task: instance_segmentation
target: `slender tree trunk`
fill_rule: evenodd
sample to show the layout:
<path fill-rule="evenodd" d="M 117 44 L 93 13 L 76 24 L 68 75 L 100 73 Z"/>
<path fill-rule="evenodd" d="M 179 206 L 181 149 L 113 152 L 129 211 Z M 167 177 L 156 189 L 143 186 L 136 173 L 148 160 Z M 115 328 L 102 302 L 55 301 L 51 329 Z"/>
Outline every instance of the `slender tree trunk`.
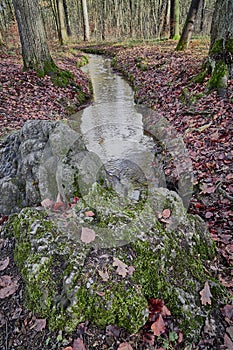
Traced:
<path fill-rule="evenodd" d="M 179 29 L 179 25 L 180 9 L 179 0 L 171 0 L 171 38 L 175 40 L 178 40 L 180 37 Z"/>
<path fill-rule="evenodd" d="M 227 82 L 229 78 L 232 79 L 233 77 L 233 0 L 218 0 L 216 3 L 212 21 L 211 32 L 211 41 L 209 53 L 209 60 L 212 71 L 212 75 L 209 81 L 208 86 L 209 90 L 217 89 L 220 95 L 224 96 L 227 91 Z"/>
<path fill-rule="evenodd" d="M 66 23 L 65 18 L 65 14 L 63 0 L 57 0 L 57 9 L 59 24 L 62 41 L 62 44 L 67 41 L 68 37 Z"/>
<path fill-rule="evenodd" d="M 65 18 L 65 22 L 67 35 L 69 38 L 72 34 L 70 26 L 68 11 L 67 1 L 65 0 L 63 0 L 64 12 Z"/>
<path fill-rule="evenodd" d="M 164 23 L 164 27 L 162 36 L 165 38 L 169 38 L 170 36 L 170 26 L 171 10 L 171 0 L 167 0 L 165 16 Z"/>
<path fill-rule="evenodd" d="M 90 36 L 89 21 L 88 15 L 87 4 L 86 0 L 82 0 L 82 11 L 83 19 L 84 35 L 84 41 L 88 41 L 90 40 Z"/>
<path fill-rule="evenodd" d="M 102 0 L 102 32 L 101 34 L 102 40 L 105 40 L 106 36 L 106 0 Z"/>
<path fill-rule="evenodd" d="M 192 33 L 194 28 L 194 24 L 196 19 L 197 14 L 200 3 L 201 0 L 192 0 L 191 3 L 184 27 L 182 33 L 181 37 L 176 48 L 176 50 L 183 50 L 188 49 L 191 38 Z"/>
<path fill-rule="evenodd" d="M 201 16 L 200 26 L 200 30 L 202 33 L 204 26 L 204 18 L 205 14 L 206 0 L 202 0 Z"/>
<path fill-rule="evenodd" d="M 51 7 L 54 18 L 57 31 L 58 39 L 61 45 L 63 45 L 63 43 L 61 31 L 60 24 L 59 20 L 58 11 L 56 0 L 50 0 Z"/>
<path fill-rule="evenodd" d="M 0 32 L 0 46 L 4 45 L 3 44 L 3 39 L 1 31 Z"/>

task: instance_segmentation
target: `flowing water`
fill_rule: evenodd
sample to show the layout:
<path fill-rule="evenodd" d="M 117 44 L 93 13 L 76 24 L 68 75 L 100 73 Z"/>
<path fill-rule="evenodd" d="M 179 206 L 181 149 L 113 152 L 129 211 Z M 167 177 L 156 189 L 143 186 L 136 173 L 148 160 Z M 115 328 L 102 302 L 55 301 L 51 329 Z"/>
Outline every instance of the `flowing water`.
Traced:
<path fill-rule="evenodd" d="M 96 154 L 100 159 L 107 171 L 112 175 L 117 176 L 121 183 L 128 183 L 130 179 L 140 178 L 141 183 L 143 178 L 148 184 L 148 180 L 155 187 L 157 182 L 152 165 L 154 158 L 154 143 L 152 139 L 144 134 L 142 118 L 142 114 L 137 112 L 137 107 L 134 102 L 134 94 L 132 89 L 126 81 L 112 70 L 110 60 L 98 55 L 89 55 L 89 62 L 83 69 L 91 79 L 94 95 L 93 103 L 82 111 L 75 116 L 76 121 L 81 120 L 79 127 L 85 141 L 88 150 Z M 138 196 L 134 192 L 133 196 Z"/>

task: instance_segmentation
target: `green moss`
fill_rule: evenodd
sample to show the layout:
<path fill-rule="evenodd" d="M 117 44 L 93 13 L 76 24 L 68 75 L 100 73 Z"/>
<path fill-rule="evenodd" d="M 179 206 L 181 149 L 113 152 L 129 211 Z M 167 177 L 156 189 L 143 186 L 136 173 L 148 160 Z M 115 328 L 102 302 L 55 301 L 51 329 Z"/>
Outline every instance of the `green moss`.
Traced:
<path fill-rule="evenodd" d="M 79 288 L 76 294 L 76 298 L 79 302 L 75 304 L 75 306 L 71 307 L 72 311 L 77 317 L 75 323 L 78 323 L 84 320 L 92 320 L 92 322 L 101 328 L 105 327 L 110 324 L 117 324 L 122 327 L 127 328 L 130 332 L 134 332 L 144 325 L 147 317 L 147 301 L 139 289 L 139 290 L 132 286 L 127 285 L 127 282 L 123 281 L 118 283 L 109 281 L 105 287 L 102 281 L 98 284 L 93 285 L 89 291 L 85 286 Z M 103 294 L 99 295 L 95 293 L 104 290 Z"/>
<path fill-rule="evenodd" d="M 88 57 L 84 55 L 83 55 L 80 57 L 79 58 L 76 64 L 78 68 L 80 68 L 84 66 L 88 63 Z"/>
<path fill-rule="evenodd" d="M 133 204 L 120 201 L 113 189 L 106 189 L 97 184 L 78 203 L 75 211 L 77 228 L 81 217 L 81 226 L 90 226 L 96 233 L 96 248 L 94 249 L 81 241 L 79 231 L 70 232 L 67 227 L 65 232 L 61 232 L 54 223 L 49 220 L 45 212 L 26 208 L 18 215 L 12 217 L 7 225 L 9 232 L 13 229 L 16 241 L 15 258 L 24 279 L 26 287 L 26 300 L 29 308 L 43 317 L 47 317 L 50 329 L 64 329 L 68 332 L 72 332 L 80 322 L 88 320 L 102 328 L 110 324 L 117 324 L 134 333 L 145 323 L 148 315 L 147 298 L 162 298 L 180 324 L 180 328 L 188 340 L 197 339 L 205 318 L 219 301 L 224 302 L 225 291 L 212 276 L 208 266 L 215 253 L 215 247 L 201 225 L 201 221 L 192 216 L 187 216 L 177 197 L 157 191 L 153 198 L 171 209 L 171 221 L 174 215 L 180 219 L 175 229 L 168 229 L 156 219 L 154 210 L 146 199 Z M 202 306 L 199 293 L 208 279 L 212 295 L 212 305 Z M 113 264 L 114 258 L 118 258 L 128 266 L 133 266 L 135 270 L 132 274 L 120 275 Z M 83 214 L 91 204 L 96 217 L 91 221 Z M 125 246 L 113 245 L 120 235 L 126 240 Z M 108 271 L 108 278 L 104 281 L 99 271 Z M 113 229 L 106 237 L 104 228 L 108 228 L 109 224 Z M 143 226 L 145 221 L 152 223 L 151 227 Z"/>
<path fill-rule="evenodd" d="M 219 91 L 222 89 L 226 88 L 227 81 L 229 73 L 228 72 L 228 68 L 227 64 L 223 61 L 217 61 L 214 67 L 214 69 L 212 73 L 208 83 L 207 88 L 209 92 L 216 89 Z"/>

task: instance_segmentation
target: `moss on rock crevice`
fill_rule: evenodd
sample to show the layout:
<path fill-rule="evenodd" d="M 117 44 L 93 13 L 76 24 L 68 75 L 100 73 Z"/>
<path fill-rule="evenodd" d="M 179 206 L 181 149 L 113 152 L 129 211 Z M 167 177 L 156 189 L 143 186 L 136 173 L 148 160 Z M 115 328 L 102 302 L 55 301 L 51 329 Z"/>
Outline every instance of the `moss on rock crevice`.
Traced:
<path fill-rule="evenodd" d="M 47 318 L 51 329 L 64 329 L 71 333 L 79 323 L 88 319 L 101 328 L 111 324 L 117 324 L 134 333 L 144 325 L 148 316 L 147 298 L 162 298 L 173 314 L 180 323 L 180 327 L 186 338 L 192 341 L 197 340 L 204 320 L 219 301 L 223 301 L 225 291 L 213 277 L 208 267 L 215 252 L 214 244 L 211 240 L 200 219 L 186 215 L 178 196 L 166 190 L 154 192 L 154 199 L 165 204 L 169 202 L 172 217 L 178 215 L 179 219 L 174 227 L 158 221 L 152 204 L 144 201 L 135 205 L 131 204 L 131 212 L 128 214 L 128 206 L 123 206 L 114 192 L 97 185 L 71 210 L 75 219 L 72 223 L 68 221 L 61 226 L 56 218 L 52 220 L 53 213 L 26 208 L 10 219 L 5 229 L 6 235 L 14 231 L 16 241 L 15 252 L 15 260 L 21 271 L 26 287 L 26 295 L 27 305 L 41 316 Z M 213 297 L 212 305 L 202 306 L 199 293 L 208 279 Z M 82 227 L 94 230 L 96 234 L 95 241 L 88 243 L 81 239 Z M 125 244 L 120 245 L 114 234 L 118 236 L 127 221 L 128 226 Z M 84 213 L 97 205 L 94 218 L 85 217 Z M 145 221 L 153 223 L 140 235 L 141 230 L 145 229 L 143 216 Z M 107 231 L 110 226 L 114 230 Z M 136 218 L 141 215 L 140 221 Z"/>

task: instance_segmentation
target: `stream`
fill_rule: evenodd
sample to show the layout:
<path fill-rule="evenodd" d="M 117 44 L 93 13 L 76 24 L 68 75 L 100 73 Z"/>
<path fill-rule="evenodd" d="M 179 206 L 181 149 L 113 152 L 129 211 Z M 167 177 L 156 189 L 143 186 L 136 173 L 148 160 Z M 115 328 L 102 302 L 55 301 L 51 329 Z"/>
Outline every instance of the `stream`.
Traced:
<path fill-rule="evenodd" d="M 74 128 L 80 129 L 89 152 L 93 152 L 101 161 L 108 173 L 117 179 L 115 189 L 119 194 L 128 196 L 136 200 L 139 198 L 139 190 L 142 185 L 153 187 L 158 187 L 158 177 L 155 173 L 154 165 L 155 159 L 155 144 L 152 138 L 144 135 L 143 120 L 142 113 L 138 112 L 139 107 L 134 102 L 134 94 L 132 89 L 126 81 L 112 70 L 110 59 L 97 55 L 88 55 L 89 63 L 81 69 L 87 73 L 92 83 L 94 96 L 92 104 L 72 117 L 72 121 L 76 123 Z M 78 126 L 78 120 L 82 121 Z"/>

